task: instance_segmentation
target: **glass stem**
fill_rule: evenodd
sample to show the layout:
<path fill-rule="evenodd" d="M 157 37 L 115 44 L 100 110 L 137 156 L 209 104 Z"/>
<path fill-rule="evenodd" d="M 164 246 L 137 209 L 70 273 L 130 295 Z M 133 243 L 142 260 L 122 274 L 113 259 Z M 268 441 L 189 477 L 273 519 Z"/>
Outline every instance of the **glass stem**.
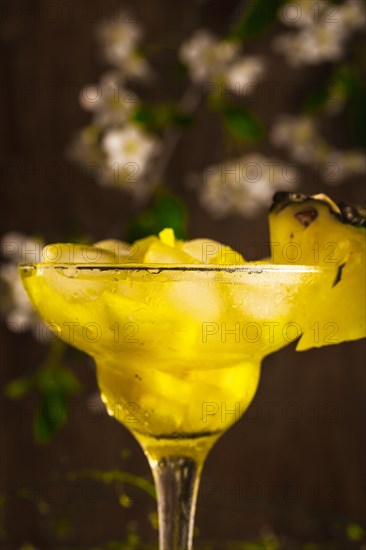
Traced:
<path fill-rule="evenodd" d="M 202 466 L 190 457 L 171 456 L 163 458 L 151 464 L 157 492 L 158 506 L 160 550 L 191 550 L 193 533 L 194 519 L 199 482 Z"/>

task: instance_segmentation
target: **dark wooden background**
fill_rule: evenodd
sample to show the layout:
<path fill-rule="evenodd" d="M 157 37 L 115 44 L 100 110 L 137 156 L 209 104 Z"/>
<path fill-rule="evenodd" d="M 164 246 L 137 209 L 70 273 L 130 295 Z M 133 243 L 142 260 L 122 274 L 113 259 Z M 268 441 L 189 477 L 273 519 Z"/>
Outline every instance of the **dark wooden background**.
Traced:
<path fill-rule="evenodd" d="M 268 528 L 303 541 L 337 539 L 334 548 L 345 548 L 344 531 L 346 524 L 362 521 L 365 515 L 365 393 L 364 346 L 361 341 L 295 354 L 291 347 L 265 359 L 260 386 L 251 411 L 215 447 L 204 470 L 197 516 L 200 540 L 214 540 L 218 549 L 223 549 L 223 540 L 255 537 Z M 96 81 L 104 67 L 94 37 L 95 21 L 114 13 L 124 3 L 108 0 L 77 0 L 71 3 L 43 0 L 0 2 L 1 74 L 1 235 L 10 230 L 43 234 L 48 242 L 62 239 L 66 230 L 76 224 L 95 240 L 102 239 L 117 220 L 123 229 L 129 218 L 129 200 L 118 190 L 101 187 L 65 161 L 65 151 L 74 132 L 90 120 L 78 103 L 78 92 L 84 84 Z M 125 536 L 127 523 L 137 519 L 145 540 L 153 540 L 157 537 L 146 517 L 155 510 L 153 501 L 146 495 L 134 490 L 135 503 L 130 509 L 120 508 L 111 489 L 88 483 L 73 494 L 64 479 L 67 472 L 85 468 L 108 469 L 122 468 L 151 479 L 145 458 L 132 436 L 103 412 L 95 417 L 85 416 L 85 402 L 94 400 L 97 389 L 93 366 L 87 358 L 70 354 L 69 361 L 84 384 L 83 394 L 72 404 L 73 417 L 47 448 L 39 447 L 32 442 L 31 415 L 36 403 L 31 397 L 15 405 L 3 400 L 1 412 L 1 486 L 6 499 L 3 520 L 3 549 L 14 550 L 27 541 L 43 549 L 88 547 Z M 148 42 L 165 46 L 152 57 L 161 84 L 141 92 L 146 98 L 179 98 L 182 88 L 180 79 L 163 78 L 173 72 L 176 46 L 200 25 L 222 32 L 235 1 L 137 0 L 132 7 L 145 28 Z M 216 222 L 199 206 L 195 194 L 184 187 L 185 176 L 220 157 L 222 144 L 211 117 L 200 112 L 197 126 L 187 132 L 167 172 L 176 192 L 187 202 L 190 212 L 190 236 L 208 236 L 238 247 L 245 242 L 264 242 L 268 239 L 266 215 L 249 222 L 234 216 Z M 296 84 L 293 99 L 260 100 L 252 106 L 269 125 L 278 111 L 297 112 L 299 95 L 313 88 L 329 68 L 324 67 L 298 72 L 290 71 L 279 58 L 269 69 L 268 81 Z M 15 335 L 1 326 L 1 384 L 36 368 L 46 352 L 30 335 Z M 330 190 L 336 200 L 360 202 L 365 198 L 361 180 L 356 178 Z M 246 51 L 266 53 L 270 45 L 271 31 L 249 42 Z M 15 498 L 15 486 L 33 486 L 34 498 Z M 340 147 L 345 140 L 341 120 L 332 138 Z M 329 188 L 309 180 L 305 191 L 329 192 Z M 121 450 L 129 448 L 130 458 L 121 460 Z M 293 402 L 301 415 L 293 421 Z M 268 146 L 261 147 L 265 153 L 273 153 Z"/>

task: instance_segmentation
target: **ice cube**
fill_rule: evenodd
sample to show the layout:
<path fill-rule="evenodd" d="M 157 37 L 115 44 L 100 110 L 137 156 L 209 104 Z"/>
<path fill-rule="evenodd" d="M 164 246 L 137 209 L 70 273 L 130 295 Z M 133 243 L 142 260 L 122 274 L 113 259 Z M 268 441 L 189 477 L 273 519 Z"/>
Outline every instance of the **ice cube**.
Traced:
<path fill-rule="evenodd" d="M 43 262 L 53 264 L 66 264 L 70 263 L 81 264 L 111 264 L 115 263 L 115 255 L 113 252 L 97 246 L 88 244 L 60 243 L 48 245 L 43 249 L 42 254 Z"/>
<path fill-rule="evenodd" d="M 210 239 L 195 239 L 182 244 L 182 250 L 190 255 L 200 262 L 207 264 L 220 264 L 224 265 L 233 264 L 243 264 L 245 261 L 241 254 L 230 247 Z"/>
<path fill-rule="evenodd" d="M 176 311 L 178 317 L 180 312 L 191 317 L 193 321 L 204 322 L 202 321 L 210 322 L 217 320 L 223 308 L 220 293 L 220 287 L 213 282 L 207 281 L 198 281 L 188 280 L 176 282 L 172 285 L 169 294 L 169 299 Z"/>

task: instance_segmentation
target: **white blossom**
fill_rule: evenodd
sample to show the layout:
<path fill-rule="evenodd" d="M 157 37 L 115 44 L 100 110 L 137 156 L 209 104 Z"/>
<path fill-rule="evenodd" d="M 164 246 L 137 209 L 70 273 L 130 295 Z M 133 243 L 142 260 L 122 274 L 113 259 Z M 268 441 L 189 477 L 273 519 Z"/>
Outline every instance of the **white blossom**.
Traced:
<path fill-rule="evenodd" d="M 337 7 L 337 17 L 339 17 L 343 25 L 347 28 L 353 30 L 360 29 L 364 29 L 366 22 L 366 14 L 365 3 L 361 1 L 357 0 L 349 0 L 344 3 L 338 6 Z"/>
<path fill-rule="evenodd" d="M 150 65 L 146 59 L 142 55 L 136 51 L 133 51 L 129 56 L 125 58 L 122 68 L 123 69 L 123 73 L 128 79 L 137 80 L 147 80 L 152 79 L 153 75 L 153 71 Z"/>
<path fill-rule="evenodd" d="M 329 153 L 323 166 L 322 175 L 326 183 L 330 185 L 337 185 L 343 182 L 343 180 L 347 177 L 358 175 L 366 175 L 366 159 L 365 154 L 359 151 L 349 151 L 331 150 Z"/>
<path fill-rule="evenodd" d="M 123 21 L 122 18 L 118 21 L 103 21 L 97 30 L 98 37 L 103 47 L 106 60 L 113 65 L 120 66 L 127 57 L 129 57 L 137 46 L 142 36 L 142 31 L 139 25 L 134 22 Z"/>
<path fill-rule="evenodd" d="M 118 125 L 126 122 L 138 103 L 137 95 L 123 86 L 119 73 L 115 72 L 107 72 L 101 79 L 99 84 L 91 84 L 84 87 L 80 94 L 80 103 L 83 108 L 94 113 L 94 123 L 102 128 L 114 125 Z"/>
<path fill-rule="evenodd" d="M 328 61 L 337 61 L 343 57 L 344 53 L 344 43 L 346 36 L 343 26 L 336 24 L 325 24 L 321 23 L 306 27 L 298 32 L 282 34 L 276 37 L 273 44 L 276 51 L 284 55 L 288 63 L 293 66 L 297 67 L 303 64 L 317 64 Z"/>
<path fill-rule="evenodd" d="M 44 325 L 34 309 L 25 291 L 18 272 L 17 264 L 26 262 L 33 263 L 41 261 L 43 244 L 41 240 L 30 238 L 18 232 L 9 232 L 2 237 L 1 244 L 2 255 L 9 261 L 0 265 L 1 301 L 1 312 L 4 316 L 9 329 L 15 332 L 23 332 L 32 328 L 36 337 L 39 332 L 36 328 Z"/>
<path fill-rule="evenodd" d="M 121 75 L 127 79 L 147 79 L 152 77 L 152 70 L 149 64 L 137 50 L 140 41 L 142 37 L 142 28 L 134 22 L 121 21 L 104 21 L 99 27 L 98 32 L 98 36 L 103 48 L 103 52 L 106 60 L 111 64 L 119 69 Z"/>
<path fill-rule="evenodd" d="M 224 80 L 232 91 L 239 93 L 242 89 L 250 84 L 257 82 L 264 73 L 264 62 L 260 57 L 254 56 L 248 56 L 241 58 L 229 65 L 224 72 Z"/>
<path fill-rule="evenodd" d="M 81 162 L 85 165 L 87 172 L 94 175 L 100 185 L 121 187 L 136 196 L 146 195 L 150 190 L 147 184 L 147 176 L 149 168 L 161 149 L 161 143 L 159 139 L 147 133 L 138 127 L 128 123 L 121 126 L 109 126 L 102 131 L 96 126 L 90 126 L 81 131 L 76 137 L 70 148 L 69 157 Z"/>
<path fill-rule="evenodd" d="M 318 160 L 323 148 L 323 142 L 320 137 L 315 122 L 311 117 L 303 116 L 298 117 L 286 115 L 281 115 L 272 127 L 270 134 L 270 138 L 274 146 L 285 148 L 292 159 L 305 164 Z"/>
<path fill-rule="evenodd" d="M 103 152 L 100 147 L 99 143 L 100 129 L 95 125 L 91 125 L 84 128 L 76 134 L 69 147 L 67 153 L 68 157 L 73 160 L 79 161 L 85 164 L 91 163 L 92 164 L 98 164 L 103 161 L 104 157 Z"/>
<path fill-rule="evenodd" d="M 286 3 L 279 12 L 279 18 L 285 24 L 298 27 L 299 31 L 280 35 L 276 37 L 273 43 L 275 50 L 285 56 L 289 64 L 296 67 L 306 64 L 318 64 L 324 62 L 336 62 L 344 57 L 346 41 L 352 32 L 364 28 L 366 16 L 364 4 L 358 0 L 349 0 L 339 5 L 323 1 L 301 0 L 297 2 Z"/>
<path fill-rule="evenodd" d="M 321 61 L 337 61 L 343 57 L 344 53 L 344 42 L 346 35 L 345 31 L 342 25 L 334 24 L 317 24 L 307 28 L 300 32 L 298 39 L 303 45 L 301 52 L 302 60 L 310 64 L 315 64 Z"/>
<path fill-rule="evenodd" d="M 329 96 L 326 101 L 324 107 L 324 111 L 329 115 L 336 115 L 340 113 L 343 109 L 347 101 L 347 95 L 345 90 L 343 86 L 339 84 L 331 86 L 329 90 Z"/>
<path fill-rule="evenodd" d="M 277 147 L 283 147 L 292 159 L 302 164 L 312 164 L 320 167 L 322 177 L 325 183 L 330 184 L 341 184 L 346 177 L 357 175 L 362 175 L 366 173 L 366 166 L 365 155 L 359 151 L 350 150 L 346 151 L 334 150 L 320 134 L 314 119 L 305 116 L 297 117 L 282 114 L 272 128 L 270 136 L 272 143 Z"/>
<path fill-rule="evenodd" d="M 19 263 L 36 263 L 42 261 L 43 240 L 29 237 L 20 232 L 12 231 L 4 235 L 1 240 L 1 253 L 7 260 L 15 265 Z"/>
<path fill-rule="evenodd" d="M 269 207 L 274 192 L 279 189 L 295 189 L 297 177 L 293 170 L 289 171 L 280 161 L 257 154 L 252 154 L 220 164 L 208 167 L 204 173 L 199 191 L 201 201 L 214 217 L 221 218 L 230 214 L 237 213 L 248 218 L 253 218 L 261 211 Z"/>
<path fill-rule="evenodd" d="M 228 88 L 235 93 L 240 94 L 245 86 L 252 83 L 256 83 L 264 73 L 264 60 L 258 56 L 241 56 L 239 44 L 225 40 L 220 40 L 211 33 L 205 30 L 199 30 L 188 40 L 182 44 L 179 54 L 181 61 L 187 65 L 191 80 L 196 83 L 202 83 L 206 80 L 212 80 L 218 83 L 226 84 Z"/>
<path fill-rule="evenodd" d="M 239 48 L 237 44 L 224 40 L 220 41 L 211 33 L 205 30 L 197 30 L 189 40 L 182 44 L 179 54 L 181 59 L 188 67 L 190 74 L 192 80 L 197 83 L 201 83 L 206 79 L 215 78 L 223 74 L 228 65 L 237 55 Z"/>
<path fill-rule="evenodd" d="M 298 0 L 295 2 L 286 2 L 281 8 L 279 12 L 279 20 L 286 25 L 298 27 L 300 28 L 305 27 L 324 21 L 326 22 L 328 18 L 332 19 L 333 7 L 327 2 L 323 0 L 317 0 L 315 3 L 314 0 Z"/>
<path fill-rule="evenodd" d="M 104 174 L 104 183 L 120 185 L 131 188 L 145 176 L 147 169 L 152 161 L 160 151 L 161 145 L 158 139 L 148 134 L 136 126 L 132 125 L 127 125 L 122 128 L 109 131 L 104 135 L 102 142 L 102 147 L 106 156 L 106 162 Z"/>

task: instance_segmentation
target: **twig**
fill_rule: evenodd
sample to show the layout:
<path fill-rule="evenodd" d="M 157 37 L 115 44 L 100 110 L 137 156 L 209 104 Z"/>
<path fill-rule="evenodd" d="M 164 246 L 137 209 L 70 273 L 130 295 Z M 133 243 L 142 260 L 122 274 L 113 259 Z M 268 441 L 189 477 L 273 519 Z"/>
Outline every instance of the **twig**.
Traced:
<path fill-rule="evenodd" d="M 152 187 L 155 188 L 159 185 L 168 167 L 181 138 L 184 133 L 182 128 L 167 129 L 163 138 L 163 148 L 164 152 L 161 156 L 154 171 L 154 174 L 151 180 Z M 178 104 L 179 110 L 185 114 L 192 115 L 197 110 L 202 98 L 202 91 L 195 85 L 190 85 L 185 92 Z"/>
<path fill-rule="evenodd" d="M 162 154 L 158 159 L 153 171 L 152 176 L 144 183 L 150 192 L 134 198 L 131 202 L 129 209 L 129 213 L 133 216 L 143 209 L 150 200 L 153 193 L 161 184 L 165 173 L 172 159 L 180 140 L 184 133 L 184 129 L 180 128 L 169 128 L 164 132 L 162 143 Z M 202 98 L 202 91 L 195 84 L 190 84 L 187 88 L 182 97 L 178 103 L 178 109 L 183 113 L 187 115 L 193 115 L 198 108 Z M 120 221 L 112 225 L 106 234 L 106 238 L 113 237 L 120 231 Z"/>

